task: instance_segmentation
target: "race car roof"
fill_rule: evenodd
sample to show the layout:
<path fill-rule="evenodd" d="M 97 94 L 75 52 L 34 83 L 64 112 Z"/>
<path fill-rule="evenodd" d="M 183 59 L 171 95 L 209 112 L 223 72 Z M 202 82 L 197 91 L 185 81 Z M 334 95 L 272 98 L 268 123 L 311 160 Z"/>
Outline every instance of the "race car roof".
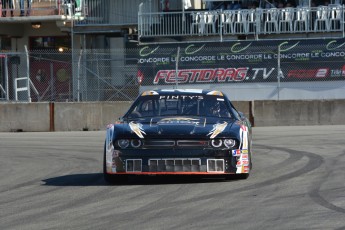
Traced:
<path fill-rule="evenodd" d="M 158 95 L 178 94 L 200 94 L 209 95 L 220 96 L 224 96 L 224 94 L 220 91 L 214 90 L 196 89 L 158 89 L 156 90 L 152 90 L 143 92 L 141 95 L 141 96 Z"/>

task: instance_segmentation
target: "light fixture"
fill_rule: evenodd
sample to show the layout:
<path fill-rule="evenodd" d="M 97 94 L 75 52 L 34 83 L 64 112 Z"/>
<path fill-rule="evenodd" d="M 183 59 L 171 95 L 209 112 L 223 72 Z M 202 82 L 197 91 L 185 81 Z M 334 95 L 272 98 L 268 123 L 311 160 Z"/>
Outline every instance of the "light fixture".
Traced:
<path fill-rule="evenodd" d="M 41 26 L 41 22 L 35 22 L 31 24 L 32 26 L 32 28 L 37 29 L 39 29 Z"/>

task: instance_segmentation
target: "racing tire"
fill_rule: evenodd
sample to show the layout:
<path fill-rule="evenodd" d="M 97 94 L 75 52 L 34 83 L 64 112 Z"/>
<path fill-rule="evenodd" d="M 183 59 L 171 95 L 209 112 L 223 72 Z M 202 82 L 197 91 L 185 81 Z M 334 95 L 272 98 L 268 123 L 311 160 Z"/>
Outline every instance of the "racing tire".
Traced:
<path fill-rule="evenodd" d="M 128 175 L 118 175 L 108 174 L 106 170 L 106 147 L 104 144 L 104 149 L 103 166 L 103 175 L 104 179 L 107 184 L 125 184 L 128 180 Z"/>
<path fill-rule="evenodd" d="M 243 180 L 248 178 L 250 174 L 248 173 L 245 173 L 241 174 L 237 174 L 235 175 L 235 179 Z"/>
<path fill-rule="evenodd" d="M 227 175 L 225 176 L 225 180 L 243 180 L 248 178 L 250 174 L 248 173 L 243 173 L 241 174 L 235 174 Z"/>

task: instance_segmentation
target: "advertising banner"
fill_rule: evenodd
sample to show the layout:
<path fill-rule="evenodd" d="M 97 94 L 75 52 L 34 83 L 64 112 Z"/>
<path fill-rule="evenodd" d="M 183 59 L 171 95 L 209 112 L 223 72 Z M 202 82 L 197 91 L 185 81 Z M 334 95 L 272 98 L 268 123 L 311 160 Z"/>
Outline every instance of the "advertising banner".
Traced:
<path fill-rule="evenodd" d="M 277 82 L 278 75 L 281 82 L 302 81 L 322 81 L 345 80 L 345 39 L 310 39 L 308 40 L 238 41 L 231 42 L 185 43 L 143 45 L 127 52 L 127 64 L 137 64 L 138 68 L 138 78 L 142 85 L 156 85 L 177 84 L 185 84 L 220 83 L 224 84 L 233 83 L 258 82 Z"/>

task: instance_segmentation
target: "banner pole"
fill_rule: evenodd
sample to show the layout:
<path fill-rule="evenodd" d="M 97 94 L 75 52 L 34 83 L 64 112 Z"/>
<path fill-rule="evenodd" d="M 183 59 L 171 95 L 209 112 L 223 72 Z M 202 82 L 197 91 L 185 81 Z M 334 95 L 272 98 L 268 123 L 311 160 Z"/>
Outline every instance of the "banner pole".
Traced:
<path fill-rule="evenodd" d="M 178 46 L 177 52 L 176 63 L 175 78 L 175 86 L 177 90 L 178 87 L 178 70 L 179 66 L 178 68 L 179 61 L 180 51 L 180 47 Z"/>

